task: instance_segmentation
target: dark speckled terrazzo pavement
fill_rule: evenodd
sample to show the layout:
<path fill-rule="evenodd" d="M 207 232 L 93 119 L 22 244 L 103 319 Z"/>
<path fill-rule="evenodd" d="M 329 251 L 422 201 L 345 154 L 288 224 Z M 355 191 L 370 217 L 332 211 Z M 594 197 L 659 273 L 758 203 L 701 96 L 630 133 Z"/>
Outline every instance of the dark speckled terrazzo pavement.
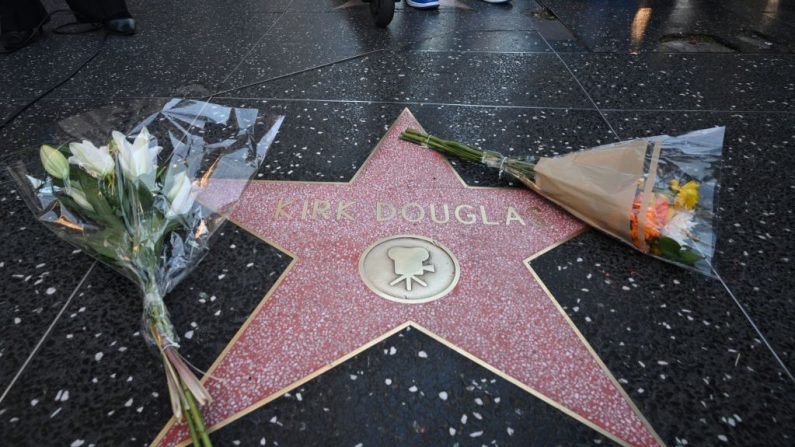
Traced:
<path fill-rule="evenodd" d="M 440 10 L 422 13 L 399 2 L 393 23 L 385 30 L 375 28 L 365 4 L 344 0 L 244 0 L 233 3 L 129 0 L 141 31 L 133 37 L 111 37 L 103 44 L 101 32 L 61 37 L 48 32 L 34 45 L 0 59 L 0 122 L 57 82 L 102 46 L 100 54 L 74 77 L 0 131 L 0 411 L 0 445 L 59 446 L 149 445 L 168 420 L 169 410 L 163 371 L 138 334 L 140 305 L 125 280 L 54 237 L 31 217 L 4 169 L 16 159 L 35 160 L 38 143 L 59 138 L 54 123 L 70 115 L 110 105 L 126 108 L 131 116 L 156 107 L 172 96 L 214 97 L 215 101 L 287 116 L 257 179 L 298 181 L 349 181 L 403 108 L 408 107 L 428 131 L 515 155 L 557 155 L 621 139 L 727 125 L 721 181 L 716 269 L 726 284 L 648 259 L 596 232 L 586 232 L 531 261 L 529 265 L 666 445 L 795 445 L 795 297 L 793 221 L 795 122 L 795 2 L 758 0 L 699 1 L 517 0 L 505 7 L 474 0 L 443 1 Z M 597 433 L 421 331 L 403 330 L 211 434 L 217 445 L 586 445 L 609 442 Z M 188 359 L 204 370 L 211 365 L 291 261 L 286 255 L 229 222 L 203 265 L 168 298 Z M 512 186 L 510 181 L 480 167 L 450 160 L 465 182 L 473 186 Z M 49 9 L 64 6 L 60 0 L 47 0 Z M 412 352 L 426 352 L 423 364 Z M 64 15 L 47 27 L 69 21 Z"/>
<path fill-rule="evenodd" d="M 776 53 L 790 53 L 795 49 L 792 38 L 794 9 L 791 2 L 758 0 L 707 0 L 685 1 L 631 0 L 618 2 L 607 0 L 542 0 L 543 4 L 565 25 L 578 35 L 589 49 L 595 52 L 675 52 L 679 51 L 698 52 L 712 51 L 725 52 Z M 683 44 L 672 46 L 671 39 L 685 37 Z"/>
<path fill-rule="evenodd" d="M 10 118 L 20 107 L 24 105 L 23 101 L 5 100 L 0 102 L 0 122 L 3 122 Z"/>
<path fill-rule="evenodd" d="M 262 406 L 213 433 L 213 440 L 220 445 L 234 445 L 236 441 L 258 441 L 270 444 L 311 446 L 330 445 L 503 445 L 507 446 L 546 445 L 587 446 L 612 444 L 598 433 L 539 399 L 529 398 L 526 392 L 450 349 L 412 325 L 310 381 L 290 390 L 270 404 Z"/>
<path fill-rule="evenodd" d="M 12 445 L 42 445 L 69 444 L 81 439 L 88 445 L 147 445 L 171 413 L 161 366 L 140 335 L 140 302 L 128 283 L 104 265 L 91 273 L 26 370 L 0 405 L 3 421 L 0 427 L 0 437 Z M 224 347 L 289 262 L 289 258 L 242 230 L 228 223 L 214 244 L 217 254 L 203 262 L 191 278 L 180 285 L 166 299 L 181 339 L 182 354 L 199 369 L 205 370 Z"/>
<path fill-rule="evenodd" d="M 737 307 L 732 305 L 718 281 L 704 281 L 702 276 L 673 267 L 652 263 L 595 231 L 591 231 L 533 261 L 531 265 L 597 352 L 605 361 L 650 422 L 669 445 L 715 445 L 724 440 L 733 445 L 789 445 L 795 436 L 791 424 L 781 423 L 793 416 L 792 384 Z"/>

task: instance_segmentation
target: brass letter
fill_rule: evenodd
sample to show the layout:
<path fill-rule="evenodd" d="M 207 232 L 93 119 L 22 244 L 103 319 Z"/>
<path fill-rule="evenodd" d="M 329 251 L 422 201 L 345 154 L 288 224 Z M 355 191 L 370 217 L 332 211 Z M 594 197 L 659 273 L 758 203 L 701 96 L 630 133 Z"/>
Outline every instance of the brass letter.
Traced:
<path fill-rule="evenodd" d="M 317 219 L 320 214 L 324 219 L 328 219 L 328 212 L 331 206 L 328 200 L 314 200 L 313 207 L 312 218 Z"/>
<path fill-rule="evenodd" d="M 425 213 L 424 210 L 420 204 L 411 202 L 406 204 L 402 207 L 401 213 L 404 219 L 405 220 L 412 223 L 416 223 L 422 221 L 424 218 Z M 408 212 L 409 207 L 415 207 L 420 211 L 415 218 L 411 219 Z"/>
<path fill-rule="evenodd" d="M 511 222 L 515 220 L 521 223 L 521 225 L 525 226 L 526 224 L 525 222 L 515 209 L 511 206 L 509 206 L 506 215 L 506 225 L 510 225 Z"/>
<path fill-rule="evenodd" d="M 341 219 L 350 220 L 354 220 L 352 216 L 346 211 L 346 208 L 353 205 L 355 203 L 353 202 L 346 203 L 345 201 L 339 201 L 336 214 L 336 220 L 343 220 Z"/>
<path fill-rule="evenodd" d="M 309 202 L 308 200 L 304 200 L 302 208 L 301 216 L 302 220 L 307 220 L 309 213 Z"/>
<path fill-rule="evenodd" d="M 287 200 L 279 199 L 276 210 L 274 218 L 277 219 L 283 217 L 288 220 L 292 218 L 290 214 L 284 209 L 289 206 L 292 202 L 292 200 Z"/>
<path fill-rule="evenodd" d="M 389 203 L 377 202 L 377 221 L 380 222 L 391 219 L 395 217 L 396 211 L 395 207 Z M 382 215 L 383 207 L 388 207 L 389 213 L 387 216 Z"/>
<path fill-rule="evenodd" d="M 435 223 L 439 224 L 443 224 L 448 222 L 449 220 L 449 211 L 447 203 L 443 205 L 444 215 L 444 220 L 442 221 L 437 218 L 435 210 L 435 207 L 432 203 L 430 206 L 430 210 L 431 218 Z"/>
<path fill-rule="evenodd" d="M 479 207 L 481 216 L 484 224 L 487 225 L 499 225 L 499 223 L 498 222 L 490 221 L 488 219 L 485 208 L 482 204 Z"/>
<path fill-rule="evenodd" d="M 463 204 L 456 207 L 454 213 L 457 220 L 463 224 L 468 225 L 476 223 L 476 217 L 474 214 L 470 213 L 467 214 L 467 221 L 463 220 L 460 213 L 463 208 L 467 208 L 471 209 L 473 206 Z"/>

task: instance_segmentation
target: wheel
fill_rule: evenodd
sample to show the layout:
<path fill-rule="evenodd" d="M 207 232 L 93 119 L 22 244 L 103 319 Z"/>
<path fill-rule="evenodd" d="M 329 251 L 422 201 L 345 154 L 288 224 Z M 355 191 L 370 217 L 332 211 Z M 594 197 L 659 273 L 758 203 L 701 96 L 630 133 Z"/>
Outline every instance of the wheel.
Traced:
<path fill-rule="evenodd" d="M 383 29 L 392 21 L 395 9 L 394 0 L 370 0 L 370 5 L 369 3 L 370 10 L 375 19 L 375 25 Z"/>

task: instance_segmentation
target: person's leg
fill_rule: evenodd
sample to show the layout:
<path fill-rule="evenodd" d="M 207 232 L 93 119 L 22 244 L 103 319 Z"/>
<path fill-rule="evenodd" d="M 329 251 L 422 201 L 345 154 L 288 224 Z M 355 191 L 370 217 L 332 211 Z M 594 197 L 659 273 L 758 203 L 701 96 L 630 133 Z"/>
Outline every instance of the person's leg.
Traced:
<path fill-rule="evenodd" d="M 14 50 L 22 47 L 33 41 L 33 40 L 40 31 L 40 26 L 47 18 L 47 12 L 39 0 L 0 0 L 0 30 L 2 33 L 2 46 L 7 50 Z"/>
<path fill-rule="evenodd" d="M 47 15 L 46 9 L 42 5 L 39 0 L 2 0 L 0 3 L 0 28 L 3 34 L 12 31 L 30 30 L 38 26 Z"/>
<path fill-rule="evenodd" d="M 78 19 L 83 21 L 98 22 L 118 18 L 130 18 L 131 16 L 127 8 L 125 0 L 65 0 L 70 8 L 75 12 Z"/>
<path fill-rule="evenodd" d="M 135 30 L 135 23 L 127 8 L 125 0 L 66 0 L 71 9 L 75 12 L 78 20 L 89 22 L 96 22 L 101 23 L 110 31 L 125 34 L 132 34 Z"/>

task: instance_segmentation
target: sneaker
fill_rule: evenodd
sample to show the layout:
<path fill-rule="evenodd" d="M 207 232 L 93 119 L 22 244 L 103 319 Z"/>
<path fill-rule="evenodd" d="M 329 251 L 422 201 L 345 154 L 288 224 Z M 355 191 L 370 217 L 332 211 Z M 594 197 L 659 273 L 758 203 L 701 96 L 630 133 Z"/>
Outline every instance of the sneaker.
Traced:
<path fill-rule="evenodd" d="M 128 35 L 134 34 L 136 30 L 136 25 L 134 19 L 130 17 L 125 18 L 120 18 L 105 20 L 103 23 L 106 30 L 110 32 L 115 34 Z"/>
<path fill-rule="evenodd" d="M 439 0 L 406 0 L 407 5 L 419 9 L 434 9 L 438 8 L 439 4 Z"/>
<path fill-rule="evenodd" d="M 13 52 L 22 48 L 33 42 L 41 33 L 41 27 L 36 27 L 38 28 L 24 30 L 10 31 L 3 33 L 0 39 L 0 52 L 7 53 Z"/>

